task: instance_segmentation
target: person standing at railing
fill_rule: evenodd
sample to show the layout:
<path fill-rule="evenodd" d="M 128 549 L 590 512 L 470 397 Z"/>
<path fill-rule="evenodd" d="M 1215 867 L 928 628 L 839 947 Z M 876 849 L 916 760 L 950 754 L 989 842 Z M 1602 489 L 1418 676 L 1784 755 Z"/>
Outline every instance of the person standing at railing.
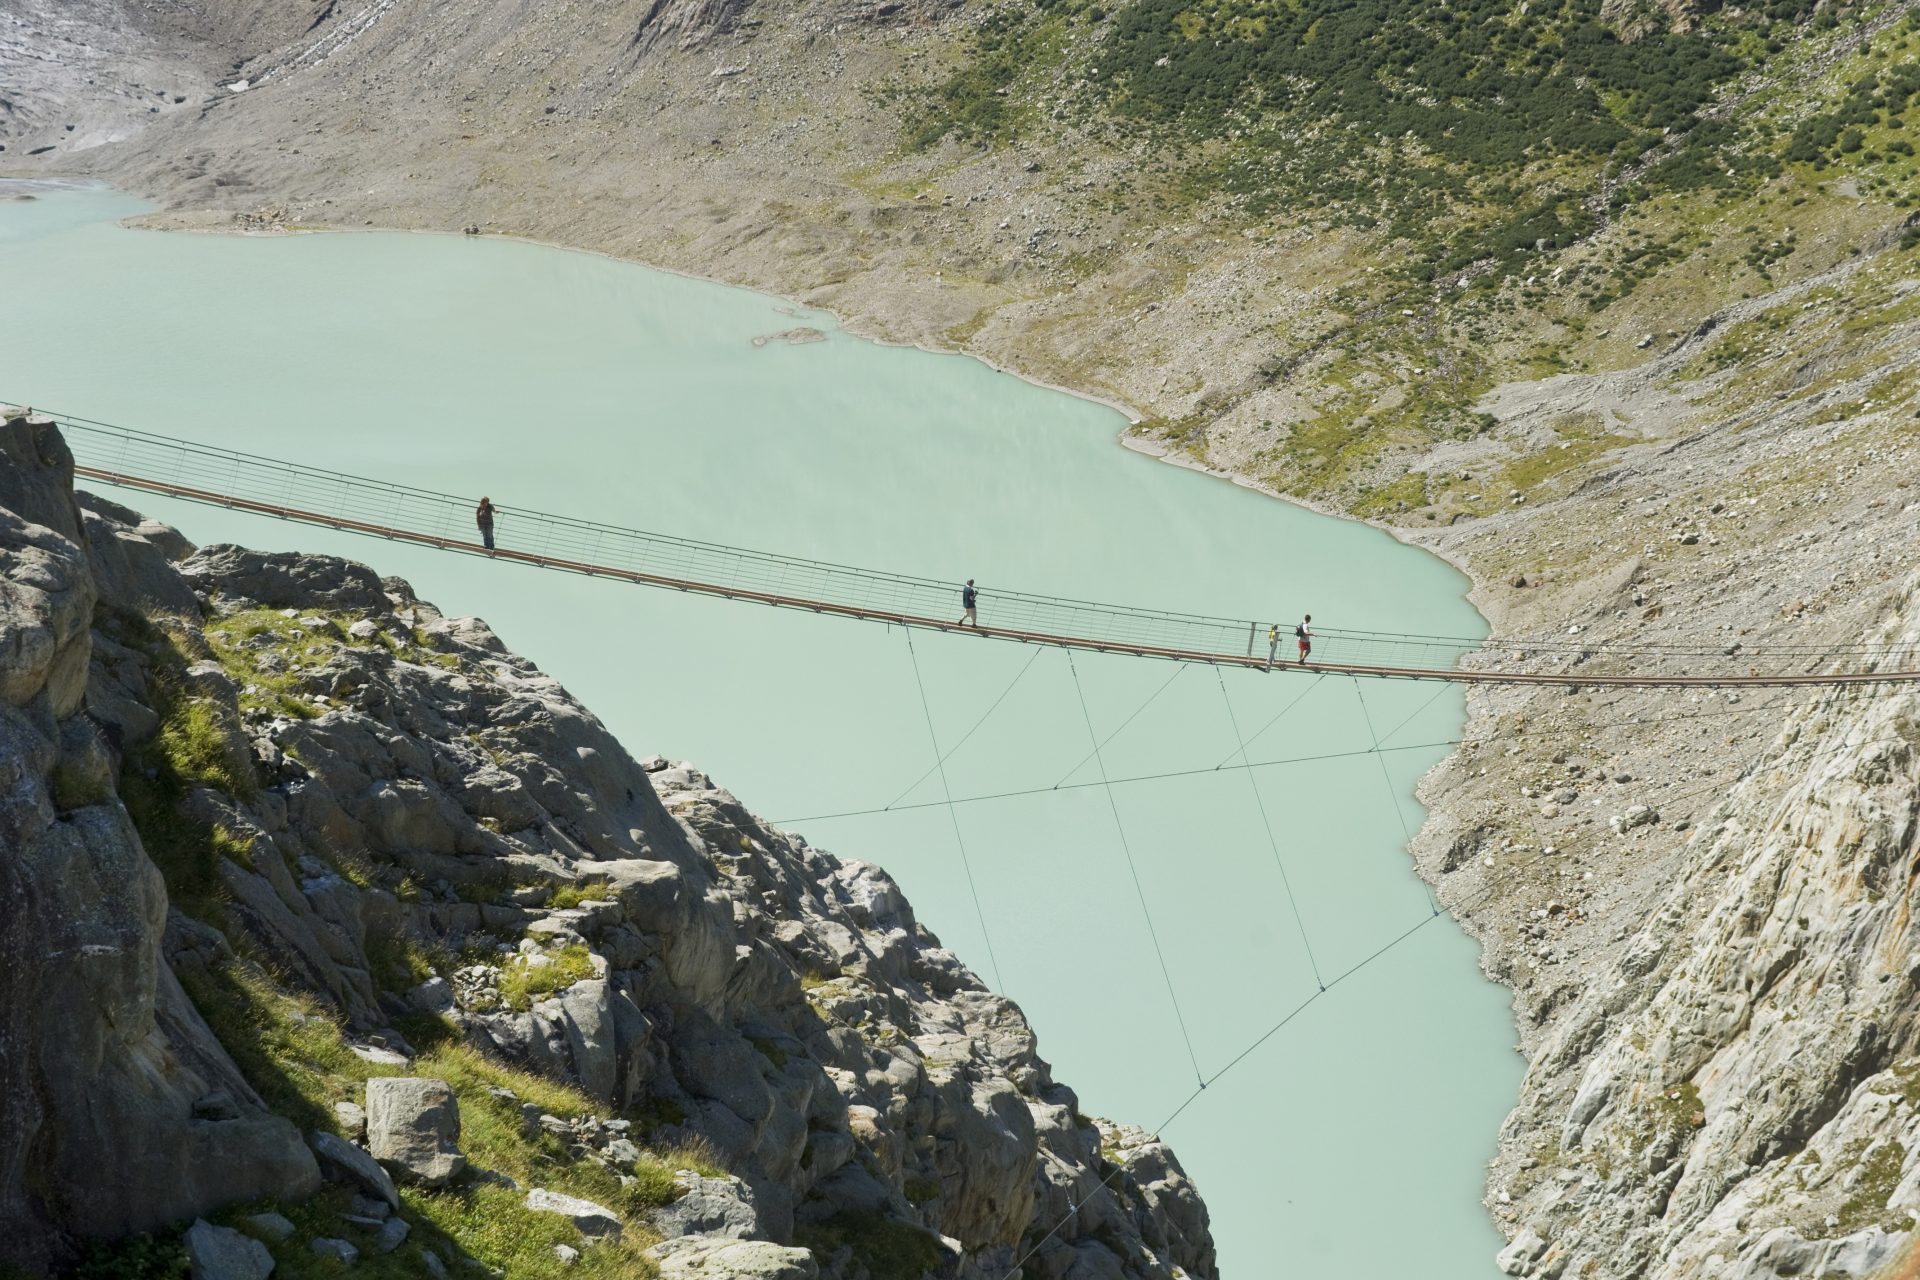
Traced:
<path fill-rule="evenodd" d="M 489 550 L 494 550 L 494 509 L 489 497 L 483 496 L 475 512 L 476 524 L 481 535 L 484 547 Z"/>
<path fill-rule="evenodd" d="M 1276 660 L 1279 635 L 1278 622 L 1270 625 L 1269 632 L 1269 656 L 1266 667 L 1271 668 Z"/>
<path fill-rule="evenodd" d="M 1295 631 L 1298 649 L 1298 662 L 1303 663 L 1310 657 L 1313 634 L 1310 627 L 1311 615 L 1304 615 L 1303 622 L 1297 625 Z"/>
<path fill-rule="evenodd" d="M 973 579 L 968 579 L 962 592 L 963 616 L 955 625 L 964 625 L 970 622 L 977 628 L 978 622 L 976 610 L 977 602 L 977 593 Z"/>

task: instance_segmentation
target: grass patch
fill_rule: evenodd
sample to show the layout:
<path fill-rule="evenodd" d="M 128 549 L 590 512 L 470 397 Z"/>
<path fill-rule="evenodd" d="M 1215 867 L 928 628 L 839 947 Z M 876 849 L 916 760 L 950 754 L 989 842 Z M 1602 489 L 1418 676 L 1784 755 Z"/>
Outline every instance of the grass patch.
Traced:
<path fill-rule="evenodd" d="M 499 987 L 502 999 L 511 1008 L 523 1011 L 530 1009 L 536 1000 L 581 980 L 593 977 L 595 972 L 590 954 L 584 944 L 574 943 L 552 952 L 539 952 L 517 955 L 509 959 L 501 974 Z M 545 963 L 534 963 L 534 956 L 540 957 Z"/>
<path fill-rule="evenodd" d="M 547 904 L 551 909 L 562 909 L 576 907 L 586 902 L 610 900 L 613 896 L 611 888 L 602 881 L 582 881 L 558 886 L 552 893 Z"/>
<path fill-rule="evenodd" d="M 1364 517 L 1383 517 L 1427 503 L 1428 476 L 1425 472 L 1409 471 L 1397 480 L 1368 490 L 1351 504 L 1352 513 Z"/>
<path fill-rule="evenodd" d="M 303 1130 L 338 1131 L 331 1104 L 338 1101 L 360 1102 L 365 1081 L 380 1072 L 348 1049 L 336 1017 L 312 999 L 281 989 L 264 969 L 242 960 L 215 969 L 182 971 L 181 981 L 209 1026 L 271 1110 L 290 1119 Z"/>
<path fill-rule="evenodd" d="M 511 881 L 503 877 L 490 876 L 470 881 L 461 881 L 454 883 L 453 888 L 456 897 L 465 902 L 481 905 L 498 905 L 514 886 Z M 497 824 L 487 829 L 496 830 Z"/>
<path fill-rule="evenodd" d="M 309 998 L 282 989 L 265 969 L 237 961 L 211 974 L 187 975 L 188 992 L 247 1078 L 272 1108 L 305 1129 L 335 1130 L 334 1101 L 363 1101 L 366 1079 L 404 1073 L 446 1080 L 458 1099 L 462 1121 L 461 1148 L 474 1168 L 508 1175 L 521 1184 L 519 1193 L 480 1178 L 445 1190 L 403 1189 L 403 1214 L 416 1225 L 413 1238 L 392 1256 L 365 1252 L 352 1274 L 385 1280 L 422 1275 L 419 1248 L 434 1247 L 449 1264 L 464 1253 L 516 1277 L 651 1277 L 657 1273 L 642 1251 L 655 1240 L 639 1215 L 676 1197 L 673 1174 L 684 1154 L 643 1155 L 626 1186 L 614 1170 L 572 1157 L 556 1136 L 524 1129 L 522 1104 L 568 1119 L 605 1110 L 576 1088 L 493 1061 L 467 1045 L 443 1040 L 405 1069 L 368 1064 L 348 1049 L 338 1020 Z M 365 1244 L 338 1220 L 347 1192 L 330 1190 L 304 1205 L 250 1206 L 221 1216 L 230 1226 L 266 1206 L 286 1214 L 303 1230 L 286 1245 L 269 1242 L 280 1265 L 275 1273 L 299 1280 L 342 1275 L 338 1265 L 305 1252 L 305 1239 L 314 1234 L 340 1235 Z M 626 1223 L 622 1242 L 586 1245 L 567 1219 L 524 1209 L 525 1190 L 537 1186 L 598 1202 L 621 1214 Z M 578 1266 L 564 1270 L 551 1249 L 561 1242 L 583 1250 Z M 144 1277 L 145 1273 L 123 1270 L 100 1275 Z"/>
<path fill-rule="evenodd" d="M 1860 1175 L 1853 1190 L 1837 1210 L 1838 1224 L 1831 1229 L 1836 1236 L 1847 1235 L 1873 1225 L 1880 1225 L 1890 1230 L 1905 1229 L 1911 1221 L 1905 1213 L 1889 1214 L 1887 1202 L 1899 1184 L 1907 1149 L 1897 1140 L 1890 1139 L 1878 1146 L 1860 1167 Z"/>
<path fill-rule="evenodd" d="M 223 712 L 213 701 L 188 695 L 183 682 L 188 660 L 179 640 L 135 615 L 115 614 L 106 629 L 147 655 L 151 706 L 161 721 L 156 737 L 129 750 L 123 760 L 118 790 L 148 853 L 161 872 L 173 903 L 192 916 L 218 921 L 221 914 L 219 863 L 225 857 L 251 865 L 251 848 L 220 827 L 189 816 L 184 805 L 193 789 L 205 787 L 236 799 L 248 799 L 258 791 L 250 760 L 240 754 L 227 730 Z"/>
<path fill-rule="evenodd" d="M 109 1242 L 89 1242 L 71 1273 L 72 1280 L 189 1280 L 190 1264 L 180 1231 L 136 1235 Z M 0 1269 L 0 1275 L 28 1280 L 29 1273 L 11 1268 Z"/>
<path fill-rule="evenodd" d="M 923 1229 L 870 1212 L 840 1212 L 820 1221 L 795 1224 L 795 1240 L 823 1262 L 843 1247 L 851 1249 L 854 1261 L 869 1272 L 873 1280 L 918 1280 L 941 1265 L 944 1256 L 935 1238 Z"/>
<path fill-rule="evenodd" d="M 368 936 L 364 950 L 376 985 L 386 991 L 402 992 L 441 974 L 442 965 L 437 965 L 432 957 L 417 947 L 403 934 L 392 934 L 377 937 Z"/>
<path fill-rule="evenodd" d="M 208 648 L 240 687 L 241 710 L 298 719 L 312 719 L 319 713 L 311 704 L 304 669 L 312 661 L 299 651 L 312 642 L 336 643 L 328 635 L 315 636 L 295 618 L 287 618 L 279 610 L 255 609 L 229 614 L 207 627 L 205 635 Z"/>

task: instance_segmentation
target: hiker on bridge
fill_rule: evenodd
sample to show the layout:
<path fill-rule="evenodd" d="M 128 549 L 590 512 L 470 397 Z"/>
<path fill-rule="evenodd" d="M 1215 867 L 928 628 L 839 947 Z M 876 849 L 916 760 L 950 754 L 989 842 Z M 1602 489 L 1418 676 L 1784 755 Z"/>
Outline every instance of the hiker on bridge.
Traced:
<path fill-rule="evenodd" d="M 977 628 L 979 626 L 976 612 L 977 594 L 973 579 L 968 579 L 962 593 L 963 613 L 962 617 L 955 625 L 964 625 L 970 622 Z"/>
<path fill-rule="evenodd" d="M 1310 627 L 1311 615 L 1304 615 L 1303 622 L 1296 626 L 1295 633 L 1297 638 L 1298 660 L 1302 664 L 1310 657 L 1313 634 Z"/>
<path fill-rule="evenodd" d="M 1270 625 L 1268 637 L 1269 641 L 1269 655 L 1266 668 L 1271 669 L 1277 657 L 1277 648 L 1280 634 L 1277 622 Z"/>
<path fill-rule="evenodd" d="M 494 509 L 489 497 L 483 496 L 475 512 L 476 525 L 481 534 L 484 547 L 489 550 L 494 550 Z"/>

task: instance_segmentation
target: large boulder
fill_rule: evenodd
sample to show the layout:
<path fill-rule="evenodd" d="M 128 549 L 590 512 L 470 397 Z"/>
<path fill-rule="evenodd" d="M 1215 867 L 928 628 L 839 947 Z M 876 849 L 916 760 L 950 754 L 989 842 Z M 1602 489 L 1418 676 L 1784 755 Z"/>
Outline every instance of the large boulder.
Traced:
<path fill-rule="evenodd" d="M 458 1148 L 460 1113 L 452 1088 L 443 1080 L 413 1077 L 383 1077 L 369 1080 L 366 1087 L 368 1148 L 372 1156 L 402 1180 L 433 1186 L 444 1185 L 465 1169 L 467 1163 Z"/>
<path fill-rule="evenodd" d="M 662 1280 L 819 1280 L 819 1267 L 809 1250 L 761 1241 L 748 1241 L 716 1236 L 683 1236 L 652 1247 L 648 1252 L 659 1263 Z"/>
<path fill-rule="evenodd" d="M 682 1194 L 673 1202 L 654 1211 L 653 1222 L 660 1235 L 670 1238 L 693 1235 L 746 1239 L 762 1235 L 762 1226 L 751 1189 L 738 1177 L 710 1178 L 689 1170 L 676 1172 L 675 1181 Z"/>
<path fill-rule="evenodd" d="M 390 1207 L 397 1208 L 399 1204 L 398 1192 L 390 1176 L 371 1155 L 334 1134 L 319 1130 L 311 1136 L 312 1148 L 329 1180 L 345 1184 L 385 1201 Z"/>
<path fill-rule="evenodd" d="M 569 1218 L 583 1235 L 594 1237 L 607 1237 L 618 1238 L 622 1232 L 622 1224 L 616 1212 L 597 1203 L 535 1187 L 527 1196 L 525 1204 L 529 1210 L 558 1214 Z"/>
<path fill-rule="evenodd" d="M 227 543 L 207 546 L 181 565 L 181 572 L 190 584 L 204 588 L 213 587 L 229 596 L 242 598 L 264 607 L 363 611 L 384 610 L 389 605 L 380 578 L 363 564 L 323 554 L 258 552 Z"/>
<path fill-rule="evenodd" d="M 184 1241 L 189 1260 L 191 1280 L 265 1280 L 275 1268 L 275 1260 L 263 1243 L 232 1229 L 218 1226 L 197 1219 L 185 1234 Z"/>

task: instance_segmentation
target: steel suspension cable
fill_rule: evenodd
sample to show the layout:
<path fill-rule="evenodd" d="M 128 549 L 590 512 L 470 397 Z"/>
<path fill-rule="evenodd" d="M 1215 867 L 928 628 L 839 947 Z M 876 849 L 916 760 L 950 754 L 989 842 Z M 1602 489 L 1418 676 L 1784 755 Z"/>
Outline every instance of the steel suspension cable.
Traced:
<path fill-rule="evenodd" d="M 955 805 L 1025 797 L 1051 792 L 1106 785 L 1114 786 L 1199 776 L 1223 771 L 1232 756 L 1210 765 L 1113 778 L 1106 782 L 1062 783 L 954 798 Z M 1347 750 L 1248 762 L 1244 768 L 1272 768 L 1365 756 L 1377 753 L 1427 750 L 1485 743 L 1487 738 L 1466 737 L 1399 745 Z M 1795 699 L 1784 697 L 1772 701 L 1714 711 L 1689 713 L 1643 720 L 1636 717 L 1618 721 L 1595 722 L 1590 728 L 1649 727 L 1685 721 L 1747 715 L 1794 704 Z M 937 806 L 945 801 L 929 802 L 774 819 L 776 825 L 871 816 Z M 1564 729 L 1505 730 L 1502 738 L 1564 737 Z M 1845 686 L 1844 692 L 1826 696 L 1861 696 L 1872 691 L 1873 686 Z"/>
<path fill-rule="evenodd" d="M 492 558 L 788 607 L 939 629 L 949 585 L 936 580 L 733 547 L 501 505 L 501 547 Z M 1372 676 L 1582 684 L 1832 684 L 1861 681 L 1866 673 L 1826 670 L 1837 661 L 1880 658 L 1883 648 L 1854 644 L 1725 646 L 1701 641 L 1624 643 L 1549 636 L 1461 637 L 1322 628 L 1322 661 L 1308 667 Z M 425 543 L 443 550 L 483 555 L 473 539 L 448 536 L 469 508 L 467 498 L 321 469 L 55 413 L 74 447 L 83 474 L 112 485 L 373 536 Z M 1070 647 L 1122 649 L 1143 656 L 1260 666 L 1251 654 L 1259 624 L 1252 621 L 997 590 L 989 598 L 997 617 L 985 635 Z M 1594 672 L 1583 681 L 1572 670 L 1592 658 L 1708 659 L 1725 668 L 1737 650 L 1749 672 Z M 1920 670 L 1885 674 L 1920 681 Z"/>
<path fill-rule="evenodd" d="M 1238 751 L 1229 754 L 1221 760 L 1219 767 L 1223 767 L 1237 754 L 1244 758 L 1246 748 L 1256 741 L 1290 712 L 1321 683 L 1325 674 L 1317 672 L 1313 681 L 1285 705 L 1258 730 L 1252 735 L 1243 740 Z"/>
<path fill-rule="evenodd" d="M 982 930 L 990 963 L 993 969 L 996 990 L 1005 990 L 980 897 L 953 802 L 939 743 L 913 643 L 911 629 L 903 629 L 931 743 L 946 800 L 946 805 L 978 921 Z"/>
<path fill-rule="evenodd" d="M 1329 992 L 1403 945 L 1444 914 L 1436 910 L 1400 932 L 1319 987 L 1276 1020 L 1217 1071 L 1197 1084 L 1152 1131 L 1157 1136 L 1175 1123 L 1209 1087 L 1252 1057 L 1256 1052 Z M 1524 873 L 1524 867 L 1512 864 L 1503 872 L 1484 878 L 1479 889 L 1457 898 L 1452 916 L 1461 917 L 1508 888 L 1508 883 Z M 1070 1209 L 1016 1259 L 1001 1280 L 1015 1280 L 1023 1267 L 1078 1214 L 1081 1204 L 1070 1202 Z M 1787 700 L 1747 708 L 1661 718 L 1657 723 L 1774 709 Z M 1808 769 L 1823 756 L 1849 746 L 1856 748 L 1875 745 L 1869 741 L 1837 743 L 1826 749 L 1816 749 L 1805 762 Z M 1126 1169 L 1116 1161 L 1095 1187 L 1101 1191 L 1109 1187 Z M 1829 699 L 1852 696 L 1857 690 L 1829 695 Z M 1692 795 L 1738 783 L 1700 788 Z M 1617 724 L 1642 723 L 1634 719 Z"/>
<path fill-rule="evenodd" d="M 1106 774 L 1097 736 L 1070 650 L 1067 655 L 1076 693 L 1083 715 L 1109 807 L 1176 1018 L 1196 1078 L 1204 1088 L 1204 1079 L 1152 915 L 1111 786 L 1105 785 Z"/>
<path fill-rule="evenodd" d="M 988 708 L 956 743 L 943 754 L 935 765 L 931 766 L 890 802 L 886 809 L 890 809 L 919 787 L 922 782 L 955 755 L 988 720 L 1026 674 L 1043 650 L 1037 645 L 1017 674 Z"/>
<path fill-rule="evenodd" d="M 1242 770 L 1254 798 L 1281 882 L 1317 986 L 1324 990 L 1325 986 L 1296 895 L 1293 891 L 1259 786 L 1250 767 Z M 1245 761 L 1246 740 L 1241 735 L 1234 706 L 1225 686 L 1223 673 L 1216 666 L 1215 671 L 1221 693 L 1238 746 L 1237 753 Z"/>
<path fill-rule="evenodd" d="M 1336 988 L 1405 944 L 1445 914 L 1437 912 L 1421 918 L 1328 980 L 1324 986 L 1300 1000 L 1217 1070 L 1184 1096 L 1163 1121 L 1150 1132 L 1156 1136 L 1171 1126 L 1210 1087 L 1247 1060 L 1317 1002 L 1332 993 Z M 1479 888 L 1459 897 L 1449 918 L 1460 918 L 1507 889 L 1510 882 L 1524 874 L 1526 868 L 1511 864 L 1505 871 L 1485 878 Z M 1021 1255 L 1000 1280 L 1016 1280 L 1022 1266 L 1062 1230 L 1079 1211 L 1076 1205 Z M 1899 738 L 1837 743 L 1828 748 L 1817 748 L 1806 761 L 1807 767 L 1834 751 L 1877 745 L 1878 741 L 1901 742 Z M 1105 1189 L 1126 1170 L 1115 1161 L 1114 1168 L 1099 1181 L 1098 1188 Z"/>
<path fill-rule="evenodd" d="M 1413 834 L 1409 826 L 1380 747 L 1380 739 L 1373 727 L 1373 723 L 1359 681 L 1354 679 L 1354 687 L 1371 743 L 1371 752 L 1377 761 L 1390 803 L 1403 833 L 1403 841 L 1409 855 L 1413 856 Z M 1423 878 L 1421 882 L 1433 914 L 1439 914 L 1441 909 L 1430 887 Z"/>
<path fill-rule="evenodd" d="M 1142 713 L 1160 697 L 1189 665 L 1181 662 L 1163 683 L 1113 730 L 1071 768 L 1054 784 L 1056 789 L 1067 785 L 1069 780 L 1090 760 L 1094 758 L 1096 751 L 1110 744 Z"/>

